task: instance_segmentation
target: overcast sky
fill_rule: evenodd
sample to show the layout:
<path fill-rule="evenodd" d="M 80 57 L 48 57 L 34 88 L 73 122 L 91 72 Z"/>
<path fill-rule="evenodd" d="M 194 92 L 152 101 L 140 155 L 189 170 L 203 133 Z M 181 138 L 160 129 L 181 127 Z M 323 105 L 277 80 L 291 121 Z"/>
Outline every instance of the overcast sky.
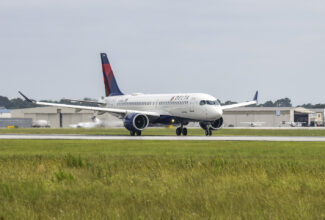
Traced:
<path fill-rule="evenodd" d="M 107 52 L 120 88 L 124 93 L 142 92 L 148 93 L 197 92 L 208 93 L 221 100 L 245 101 L 252 98 L 256 89 L 260 90 L 260 102 L 286 97 L 291 98 L 294 104 L 310 103 L 325 103 L 324 87 L 325 81 L 325 0 L 213 0 L 207 1 L 181 0 L 177 1 L 165 0 L 93 0 L 89 1 L 75 0 L 11 0 L 0 2 L 0 94 L 11 98 L 18 97 L 17 91 L 21 90 L 33 98 L 40 99 L 80 98 L 86 97 L 97 98 L 104 95 L 104 88 L 99 53 Z"/>

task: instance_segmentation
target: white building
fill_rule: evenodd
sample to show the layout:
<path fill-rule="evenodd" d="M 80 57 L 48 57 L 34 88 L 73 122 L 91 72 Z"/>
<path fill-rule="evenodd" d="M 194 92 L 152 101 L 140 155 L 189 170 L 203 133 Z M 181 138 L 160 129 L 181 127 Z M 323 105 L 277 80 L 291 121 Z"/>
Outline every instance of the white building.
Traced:
<path fill-rule="evenodd" d="M 258 126 L 267 127 L 290 127 L 294 123 L 299 124 L 303 126 L 314 126 L 316 119 L 315 121 L 314 115 L 318 116 L 317 121 L 317 125 L 321 126 L 325 124 L 322 123 L 324 116 L 324 110 L 307 109 L 299 107 L 244 107 L 240 108 L 230 109 L 224 111 L 224 127 L 245 127 L 249 126 L 247 122 L 256 123 L 262 123 Z M 318 112 L 321 111 L 321 113 Z"/>
<path fill-rule="evenodd" d="M 11 116 L 11 111 L 3 107 L 0 107 L 0 118 L 10 118 Z"/>

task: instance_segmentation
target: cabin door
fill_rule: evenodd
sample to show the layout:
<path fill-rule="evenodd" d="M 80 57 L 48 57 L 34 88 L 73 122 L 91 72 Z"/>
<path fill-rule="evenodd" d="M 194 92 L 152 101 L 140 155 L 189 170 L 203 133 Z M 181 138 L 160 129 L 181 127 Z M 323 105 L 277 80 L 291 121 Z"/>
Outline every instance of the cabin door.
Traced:
<path fill-rule="evenodd" d="M 195 100 L 196 99 L 192 98 L 190 100 L 190 112 L 194 112 Z"/>

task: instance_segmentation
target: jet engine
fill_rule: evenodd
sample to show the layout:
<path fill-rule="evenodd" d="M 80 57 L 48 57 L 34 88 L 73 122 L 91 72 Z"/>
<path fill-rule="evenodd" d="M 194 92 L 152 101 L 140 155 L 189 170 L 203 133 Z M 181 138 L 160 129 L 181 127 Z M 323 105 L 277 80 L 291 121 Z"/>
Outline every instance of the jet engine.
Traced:
<path fill-rule="evenodd" d="M 147 116 L 142 114 L 137 113 L 133 113 L 128 115 L 127 115 L 125 119 L 124 120 L 124 127 L 130 131 L 141 131 L 147 127 L 149 123 L 149 120 Z"/>
<path fill-rule="evenodd" d="M 205 130 L 209 129 L 207 128 L 213 128 L 211 129 L 216 130 L 220 128 L 223 124 L 223 119 L 222 117 L 214 121 L 210 122 L 201 122 L 199 123 L 201 128 Z"/>

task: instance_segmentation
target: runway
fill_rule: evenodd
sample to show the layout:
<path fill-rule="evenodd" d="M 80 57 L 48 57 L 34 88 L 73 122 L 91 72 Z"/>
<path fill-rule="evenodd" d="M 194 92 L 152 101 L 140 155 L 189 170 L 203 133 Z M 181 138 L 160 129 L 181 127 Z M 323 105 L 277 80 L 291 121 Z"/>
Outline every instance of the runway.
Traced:
<path fill-rule="evenodd" d="M 299 142 L 325 142 L 325 137 L 305 137 L 307 136 L 302 137 L 278 136 L 212 136 L 208 137 L 204 136 L 151 136 L 108 136 L 86 135 L 75 135 L 53 134 L 54 135 L 48 134 L 44 135 L 36 134 L 3 134 L 5 135 L 0 135 L 0 139 L 11 139 L 34 140 L 136 140 L 153 140 L 176 141 L 275 141 L 282 142 L 280 141 Z"/>

